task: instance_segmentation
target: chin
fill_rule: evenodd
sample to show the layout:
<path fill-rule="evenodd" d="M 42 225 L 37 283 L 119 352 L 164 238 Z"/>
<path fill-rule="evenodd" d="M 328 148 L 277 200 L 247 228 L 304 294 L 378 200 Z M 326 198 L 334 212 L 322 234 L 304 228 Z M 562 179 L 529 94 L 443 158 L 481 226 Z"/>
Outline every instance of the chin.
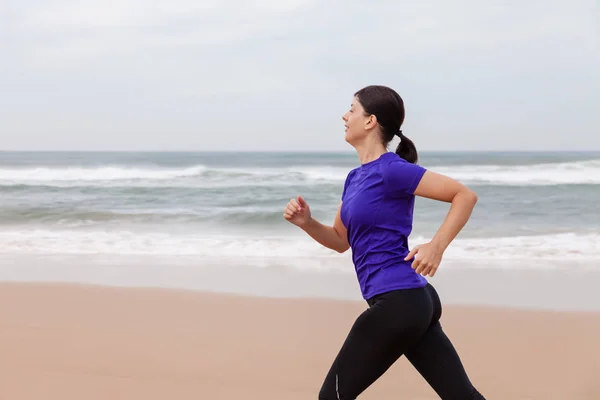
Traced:
<path fill-rule="evenodd" d="M 345 141 L 353 146 L 356 141 L 356 138 L 351 135 L 347 134 L 345 136 Z"/>

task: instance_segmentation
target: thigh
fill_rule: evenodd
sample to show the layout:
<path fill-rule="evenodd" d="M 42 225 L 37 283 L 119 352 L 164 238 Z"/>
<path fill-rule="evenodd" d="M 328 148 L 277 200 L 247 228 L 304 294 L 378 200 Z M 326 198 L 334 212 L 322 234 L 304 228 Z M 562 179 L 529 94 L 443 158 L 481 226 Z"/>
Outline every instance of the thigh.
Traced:
<path fill-rule="evenodd" d="M 329 370 L 319 394 L 319 400 L 353 400 L 381 376 L 401 355 L 400 345 L 395 349 L 383 350 L 388 346 L 383 346 L 389 340 L 383 340 L 385 324 L 372 309 L 368 309 L 357 318 Z"/>
<path fill-rule="evenodd" d="M 400 304 L 394 301 L 382 301 L 381 304 L 376 304 L 361 314 L 354 323 L 347 337 L 335 359 L 326 377 L 319 395 L 319 400 L 353 400 L 386 372 L 403 353 L 408 348 L 415 344 L 427 328 L 429 319 L 426 314 L 430 307 L 426 303 L 424 308 L 406 301 Z"/>
<path fill-rule="evenodd" d="M 435 322 L 415 345 L 405 351 L 405 356 L 443 400 L 483 399 L 471 383 L 459 356 L 451 342 L 443 331 L 439 322 Z"/>

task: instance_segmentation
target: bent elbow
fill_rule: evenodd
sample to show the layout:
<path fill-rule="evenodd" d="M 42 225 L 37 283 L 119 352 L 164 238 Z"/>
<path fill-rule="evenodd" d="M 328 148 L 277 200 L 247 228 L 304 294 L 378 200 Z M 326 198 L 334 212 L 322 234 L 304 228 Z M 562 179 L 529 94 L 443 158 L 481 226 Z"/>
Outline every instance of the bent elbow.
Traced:
<path fill-rule="evenodd" d="M 478 202 L 478 196 L 473 190 L 469 190 L 469 199 L 472 203 L 474 207 L 477 202 Z"/>
<path fill-rule="evenodd" d="M 472 208 L 474 208 L 478 200 L 478 196 L 477 195 L 474 191 L 469 188 L 465 188 L 459 192 L 455 195 L 454 199 L 458 200 L 463 204 L 470 206 Z"/>
<path fill-rule="evenodd" d="M 334 250 L 341 254 L 345 253 L 350 247 L 349 245 L 342 245 Z"/>

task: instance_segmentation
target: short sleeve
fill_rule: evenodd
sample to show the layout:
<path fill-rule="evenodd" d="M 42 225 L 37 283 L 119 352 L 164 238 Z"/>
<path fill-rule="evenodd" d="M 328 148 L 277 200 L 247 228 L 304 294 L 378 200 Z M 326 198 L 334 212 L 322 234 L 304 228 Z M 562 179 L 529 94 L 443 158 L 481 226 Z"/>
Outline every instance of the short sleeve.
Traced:
<path fill-rule="evenodd" d="M 383 177 L 387 192 L 392 195 L 396 196 L 407 195 L 405 194 L 413 195 L 423 176 L 427 169 L 419 165 L 410 163 L 400 158 L 393 160 L 384 168 Z"/>
<path fill-rule="evenodd" d="M 345 181 L 341 198 L 342 202 L 346 194 L 347 189 L 351 181 L 352 177 L 354 174 L 355 170 L 353 170 L 348 173 L 348 174 Z"/>

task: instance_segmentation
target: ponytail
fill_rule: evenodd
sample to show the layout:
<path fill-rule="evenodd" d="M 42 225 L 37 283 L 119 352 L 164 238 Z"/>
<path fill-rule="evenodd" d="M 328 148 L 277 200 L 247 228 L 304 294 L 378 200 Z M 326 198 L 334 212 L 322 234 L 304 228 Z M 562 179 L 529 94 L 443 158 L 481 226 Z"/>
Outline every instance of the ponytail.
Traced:
<path fill-rule="evenodd" d="M 395 153 L 408 162 L 414 164 L 416 164 L 418 160 L 418 155 L 416 147 L 412 141 L 403 134 L 401 130 L 397 134 L 400 138 L 400 142 L 397 147 Z"/>

